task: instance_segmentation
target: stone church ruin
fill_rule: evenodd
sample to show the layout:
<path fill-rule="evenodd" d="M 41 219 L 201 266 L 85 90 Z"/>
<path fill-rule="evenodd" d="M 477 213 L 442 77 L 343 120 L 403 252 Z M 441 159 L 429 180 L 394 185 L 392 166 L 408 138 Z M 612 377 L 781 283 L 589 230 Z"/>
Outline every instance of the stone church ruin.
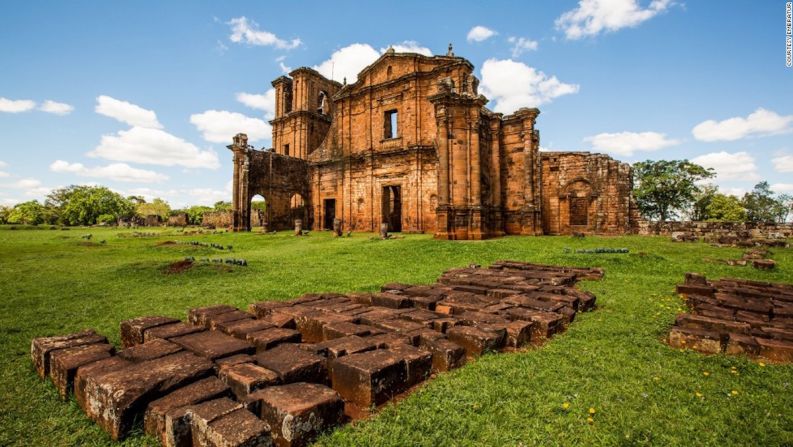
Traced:
<path fill-rule="evenodd" d="M 268 204 L 263 219 L 270 230 L 291 228 L 299 218 L 304 229 L 334 229 L 334 221 L 345 231 L 377 232 L 384 222 L 390 231 L 433 233 L 438 239 L 482 239 L 510 234 L 528 235 L 585 233 L 620 234 L 630 231 L 639 218 L 631 197 L 632 175 L 630 166 L 604 155 L 581 152 L 540 152 L 540 134 L 535 124 L 540 111 L 535 108 L 522 108 L 511 114 L 496 113 L 484 107 L 489 100 L 478 92 L 479 80 L 473 75 L 474 67 L 468 60 L 454 55 L 451 50 L 445 55 L 432 57 L 411 53 L 396 53 L 392 48 L 359 73 L 356 83 L 344 84 L 328 79 L 311 68 L 299 68 L 274 80 L 276 102 L 271 149 L 257 150 L 248 144 L 246 135 L 240 132 L 228 147 L 233 153 L 233 230 L 251 230 L 251 198 L 260 194 Z"/>

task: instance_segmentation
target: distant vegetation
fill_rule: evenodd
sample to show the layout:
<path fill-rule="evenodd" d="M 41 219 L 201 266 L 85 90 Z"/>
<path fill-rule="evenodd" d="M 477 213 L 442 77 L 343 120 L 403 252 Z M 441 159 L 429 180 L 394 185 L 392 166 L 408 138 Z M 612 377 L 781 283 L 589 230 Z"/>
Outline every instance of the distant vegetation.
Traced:
<path fill-rule="evenodd" d="M 634 195 L 640 212 L 645 219 L 660 221 L 679 220 L 753 222 L 779 223 L 788 221 L 793 214 L 793 196 L 786 194 L 775 194 L 766 180 L 757 183 L 752 191 L 740 197 L 719 191 L 718 187 L 707 182 L 717 175 L 712 169 L 702 167 L 687 160 L 648 160 L 634 164 Z M 0 206 L 0 224 L 94 225 L 98 224 L 113 225 L 123 222 L 141 222 L 149 216 L 156 216 L 159 222 L 166 222 L 169 216 L 185 212 L 188 225 L 200 225 L 205 212 L 231 210 L 231 202 L 218 201 L 212 207 L 198 205 L 174 210 L 164 199 L 156 198 L 149 202 L 140 196 L 125 197 L 102 186 L 72 186 L 53 190 L 42 203 L 36 200 L 20 203 L 12 207 Z M 252 209 L 264 211 L 266 206 L 264 201 L 252 202 Z"/>

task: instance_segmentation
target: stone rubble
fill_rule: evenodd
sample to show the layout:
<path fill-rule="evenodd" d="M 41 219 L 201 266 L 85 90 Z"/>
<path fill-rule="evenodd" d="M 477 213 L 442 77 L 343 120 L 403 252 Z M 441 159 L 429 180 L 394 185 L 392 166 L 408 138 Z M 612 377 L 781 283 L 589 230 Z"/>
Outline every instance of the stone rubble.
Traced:
<path fill-rule="evenodd" d="M 687 301 L 690 312 L 679 315 L 667 338 L 669 345 L 678 348 L 689 348 L 705 353 L 745 354 L 752 357 L 758 357 L 777 362 L 793 362 L 793 285 L 787 284 L 728 278 L 709 282 L 704 276 L 688 273 L 683 284 L 677 286 L 677 290 Z"/>
<path fill-rule="evenodd" d="M 379 293 L 307 294 L 286 302 L 264 301 L 251 304 L 246 312 L 226 304 L 190 309 L 186 322 L 163 316 L 146 316 L 121 322 L 122 349 L 117 352 L 107 339 L 91 330 L 69 335 L 33 339 L 30 356 L 41 378 L 49 376 L 63 397 L 73 392 L 80 407 L 115 440 L 124 439 L 140 420 L 146 432 L 168 446 L 302 446 L 311 443 L 319 434 L 392 399 L 440 372 L 451 370 L 486 352 L 509 350 L 540 342 L 564 330 L 574 319 L 577 312 L 593 310 L 596 296 L 574 287 L 580 279 L 600 279 L 604 273 L 598 269 L 558 267 L 499 260 L 488 268 L 474 266 L 446 271 L 434 285 L 385 284 Z M 785 332 L 769 326 L 769 340 Z M 793 301 L 780 308 L 792 314 Z M 758 350 L 774 349 L 758 342 Z"/>

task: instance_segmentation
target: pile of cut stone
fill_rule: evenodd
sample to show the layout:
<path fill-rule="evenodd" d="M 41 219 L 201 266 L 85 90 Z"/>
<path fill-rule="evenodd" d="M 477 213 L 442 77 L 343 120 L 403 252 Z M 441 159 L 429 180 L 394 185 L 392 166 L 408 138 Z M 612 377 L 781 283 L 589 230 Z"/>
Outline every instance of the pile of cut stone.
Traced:
<path fill-rule="evenodd" d="M 746 354 L 780 362 L 793 362 L 793 284 L 774 283 L 728 278 L 709 282 L 704 276 L 688 273 L 684 284 L 677 286 L 677 292 L 687 300 L 690 312 L 679 315 L 668 336 L 668 343 L 675 348 L 688 348 L 707 353 Z"/>
<path fill-rule="evenodd" d="M 603 273 L 597 269 L 579 269 L 500 261 L 486 269 L 476 266 L 446 271 L 435 285 L 386 284 L 381 293 L 309 294 L 287 302 L 266 301 L 250 304 L 248 313 L 225 304 L 189 310 L 187 322 L 163 316 L 147 316 L 121 322 L 122 350 L 117 352 L 107 339 L 91 330 L 69 335 L 33 339 L 31 347 L 32 360 L 41 378 L 49 376 L 64 399 L 73 392 L 80 407 L 116 440 L 126 437 L 141 418 L 146 432 L 168 446 L 293 446 L 309 444 L 319 433 L 410 389 L 435 373 L 450 370 L 487 351 L 505 350 L 541 342 L 571 324 L 577 312 L 594 308 L 595 296 L 574 287 L 579 279 L 599 279 Z"/>

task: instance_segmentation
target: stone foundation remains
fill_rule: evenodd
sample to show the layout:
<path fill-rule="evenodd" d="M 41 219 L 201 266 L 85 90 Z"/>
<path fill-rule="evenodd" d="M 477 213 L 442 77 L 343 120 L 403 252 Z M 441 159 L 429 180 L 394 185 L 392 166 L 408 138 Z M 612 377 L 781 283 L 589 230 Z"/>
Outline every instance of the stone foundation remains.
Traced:
<path fill-rule="evenodd" d="M 309 294 L 287 302 L 267 301 L 250 304 L 248 313 L 224 304 L 189 310 L 187 322 L 163 316 L 147 316 L 121 322 L 122 349 L 118 351 L 102 336 L 90 330 L 70 335 L 33 339 L 31 346 L 32 360 L 40 377 L 50 377 L 63 398 L 73 393 L 80 407 L 116 440 L 126 437 L 140 419 L 146 432 L 168 446 L 301 446 L 310 443 L 318 434 L 393 398 L 437 373 L 455 368 L 488 351 L 502 351 L 538 343 L 566 329 L 578 312 L 594 309 L 595 295 L 574 288 L 577 280 L 602 278 L 601 270 L 557 267 L 500 260 L 485 270 L 476 266 L 446 271 L 435 285 L 386 284 L 380 293 Z"/>
<path fill-rule="evenodd" d="M 777 362 L 793 362 L 793 285 L 727 278 L 716 281 L 707 281 L 705 277 L 688 273 L 684 284 L 677 286 L 677 292 L 687 300 L 690 313 L 679 315 L 667 338 L 669 345 L 678 348 L 689 348 L 705 353 L 745 354 L 754 357 L 760 357 Z"/>

